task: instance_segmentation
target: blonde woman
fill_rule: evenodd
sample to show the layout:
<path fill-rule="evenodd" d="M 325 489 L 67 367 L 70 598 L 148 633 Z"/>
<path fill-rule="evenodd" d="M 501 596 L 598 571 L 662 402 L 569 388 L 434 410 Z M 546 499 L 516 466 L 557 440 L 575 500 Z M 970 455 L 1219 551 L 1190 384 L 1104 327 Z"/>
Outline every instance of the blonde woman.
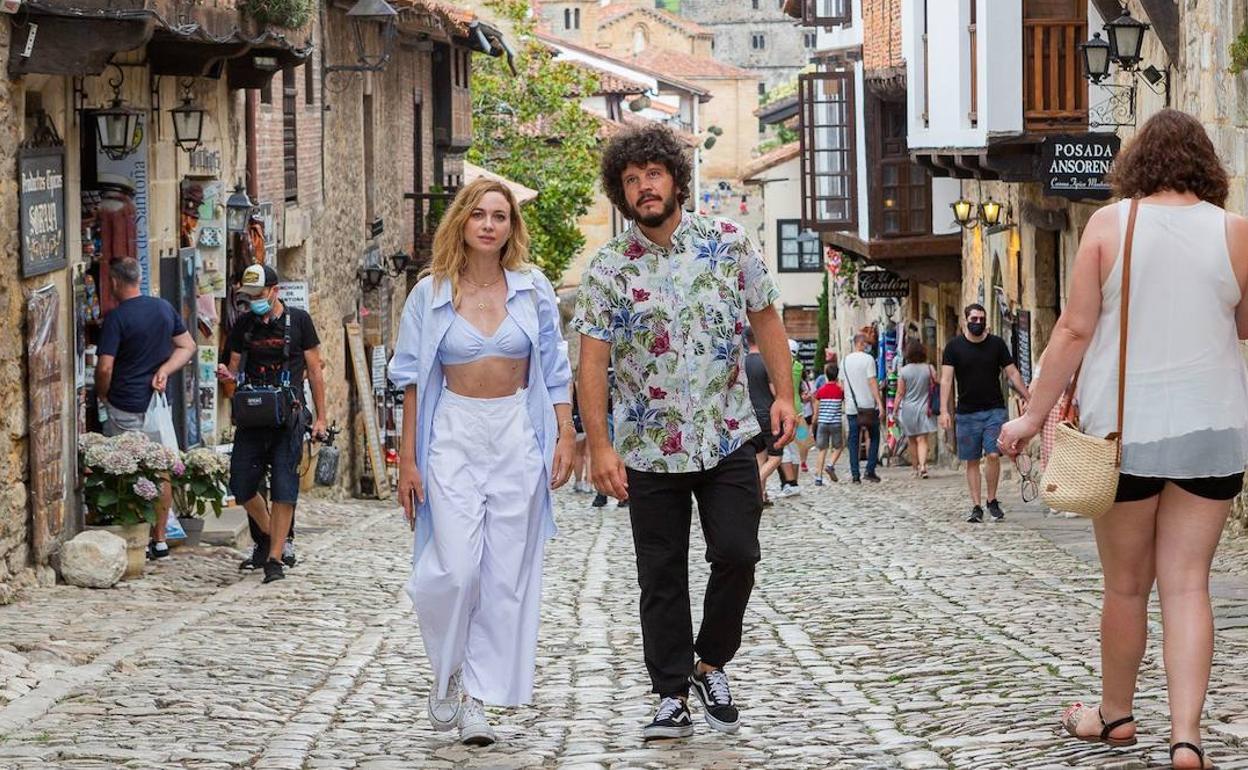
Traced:
<path fill-rule="evenodd" d="M 462 743 L 487 746 L 496 740 L 482 705 L 517 706 L 531 701 L 538 629 L 544 543 L 555 531 L 549 490 L 562 486 L 571 474 L 575 439 L 569 395 L 570 373 L 553 286 L 529 261 L 529 236 L 514 196 L 504 185 L 480 179 L 460 190 L 435 234 L 432 264 L 406 301 L 389 377 L 406 392 L 399 480 L 400 502 L 416 533 L 412 573 L 408 587 L 434 676 L 427 707 L 434 729 L 449 730 L 458 725 Z"/>

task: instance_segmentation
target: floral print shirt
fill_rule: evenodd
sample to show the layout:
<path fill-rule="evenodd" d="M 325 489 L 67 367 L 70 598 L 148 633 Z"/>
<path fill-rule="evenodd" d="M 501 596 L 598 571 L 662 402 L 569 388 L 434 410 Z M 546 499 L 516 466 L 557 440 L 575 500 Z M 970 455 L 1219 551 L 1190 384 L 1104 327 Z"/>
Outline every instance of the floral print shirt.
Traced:
<path fill-rule="evenodd" d="M 648 472 L 693 472 L 712 468 L 760 431 L 749 398 L 744 368 L 746 312 L 763 310 L 780 296 L 760 254 L 737 222 L 685 212 L 673 235 L 670 250 L 650 242 L 635 225 L 599 249 L 583 276 L 572 325 L 578 333 L 610 343 L 615 376 L 614 407 L 614 445 L 628 468 Z"/>

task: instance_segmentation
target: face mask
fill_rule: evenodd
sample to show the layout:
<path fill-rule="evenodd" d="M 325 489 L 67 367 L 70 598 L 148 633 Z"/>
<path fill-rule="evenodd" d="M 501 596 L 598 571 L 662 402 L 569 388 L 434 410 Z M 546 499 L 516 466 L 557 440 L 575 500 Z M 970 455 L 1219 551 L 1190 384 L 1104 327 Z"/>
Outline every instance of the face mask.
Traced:
<path fill-rule="evenodd" d="M 265 316 L 272 308 L 272 303 L 266 298 L 262 298 L 257 300 L 253 300 L 249 303 L 251 312 L 259 316 Z"/>
<path fill-rule="evenodd" d="M 972 336 L 980 336 L 986 331 L 986 322 L 982 321 L 975 321 L 973 322 L 968 322 L 967 326 L 968 330 Z"/>

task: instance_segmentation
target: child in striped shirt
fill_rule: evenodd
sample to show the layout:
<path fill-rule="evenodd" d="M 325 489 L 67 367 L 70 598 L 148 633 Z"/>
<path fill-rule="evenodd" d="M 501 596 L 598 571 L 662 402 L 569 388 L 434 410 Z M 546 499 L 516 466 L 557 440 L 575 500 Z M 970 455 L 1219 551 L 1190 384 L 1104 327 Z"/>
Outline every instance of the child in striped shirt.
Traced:
<path fill-rule="evenodd" d="M 844 434 L 842 429 L 844 392 L 838 381 L 839 367 L 835 361 L 825 367 L 826 382 L 816 391 L 814 407 L 817 415 L 816 432 L 816 447 L 819 451 L 817 467 L 822 469 L 815 482 L 816 486 L 823 486 L 822 476 L 825 472 L 832 483 L 838 482 L 834 467 L 843 450 L 844 444 Z M 832 451 L 831 461 L 824 465 L 830 447 Z"/>

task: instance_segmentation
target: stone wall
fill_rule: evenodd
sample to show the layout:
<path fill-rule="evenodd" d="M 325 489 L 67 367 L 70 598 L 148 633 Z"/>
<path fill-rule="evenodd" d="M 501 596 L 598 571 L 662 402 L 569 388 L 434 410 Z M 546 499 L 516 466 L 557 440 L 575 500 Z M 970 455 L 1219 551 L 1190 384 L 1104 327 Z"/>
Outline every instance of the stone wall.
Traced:
<path fill-rule="evenodd" d="M 813 50 L 804 47 L 805 33 L 815 31 L 798 24 L 781 10 L 776 0 L 759 0 L 757 9 L 750 0 L 727 2 L 721 0 L 681 0 L 681 14 L 714 32 L 713 55 L 717 60 L 756 72 L 768 90 L 795 79 L 808 57 L 799 52 Z M 753 50 L 750 39 L 755 32 L 765 35 L 766 45 L 763 50 Z"/>
<path fill-rule="evenodd" d="M 0 367 L 0 604 L 7 603 L 16 589 L 30 580 L 27 491 L 26 404 L 23 321 L 24 307 L 18 244 L 16 151 L 19 139 L 17 116 L 20 106 L 20 86 L 6 77 L 0 85 L 0 254 L 6 255 L 0 261 L 0 329 L 0 359 L 7 364 Z M 6 17 L 0 20 L 0 61 L 7 61 L 12 28 Z"/>

